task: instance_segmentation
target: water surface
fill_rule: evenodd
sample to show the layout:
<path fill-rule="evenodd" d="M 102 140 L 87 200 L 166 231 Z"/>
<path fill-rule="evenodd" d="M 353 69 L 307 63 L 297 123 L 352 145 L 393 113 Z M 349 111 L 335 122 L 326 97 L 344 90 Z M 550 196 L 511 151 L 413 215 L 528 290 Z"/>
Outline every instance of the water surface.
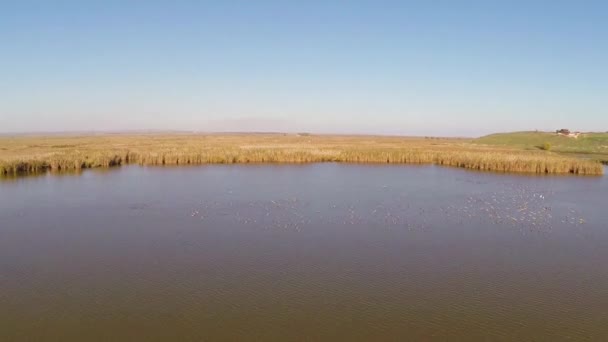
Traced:
<path fill-rule="evenodd" d="M 64 176 L 51 175 L 0 182 L 0 340 L 112 341 L 123 340 L 315 340 L 579 340 L 608 341 L 608 177 L 512 176 L 429 166 L 316 164 L 297 166 L 214 166 L 167 168 L 129 167 Z"/>

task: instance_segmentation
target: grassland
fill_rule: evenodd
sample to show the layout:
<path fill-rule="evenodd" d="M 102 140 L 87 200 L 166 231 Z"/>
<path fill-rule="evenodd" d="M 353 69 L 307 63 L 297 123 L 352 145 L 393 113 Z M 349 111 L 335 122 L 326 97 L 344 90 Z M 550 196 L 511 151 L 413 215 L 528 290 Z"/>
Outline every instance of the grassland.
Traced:
<path fill-rule="evenodd" d="M 489 135 L 475 140 L 473 143 L 483 145 L 501 147 L 505 148 L 510 147 L 522 150 L 533 150 L 544 149 L 544 146 L 549 146 L 551 151 L 561 154 L 582 157 L 588 159 L 596 160 L 604 163 L 608 163 L 608 133 L 582 133 L 577 138 L 569 137 L 548 132 L 516 132 L 512 133 L 502 133 Z"/>
<path fill-rule="evenodd" d="M 149 134 L 108 134 L 88 136 L 10 136 L 0 137 L 0 175 L 37 174 L 47 172 L 58 172 L 79 170 L 89 168 L 102 168 L 128 164 L 151 165 L 226 164 L 241 163 L 302 163 L 321 162 L 431 164 L 489 171 L 534 173 L 539 174 L 576 174 L 595 175 L 603 173 L 603 167 L 598 162 L 541 150 L 487 143 L 483 140 L 426 138 L 363 136 L 336 136 L 296 134 L 177 134 L 153 135 Z"/>

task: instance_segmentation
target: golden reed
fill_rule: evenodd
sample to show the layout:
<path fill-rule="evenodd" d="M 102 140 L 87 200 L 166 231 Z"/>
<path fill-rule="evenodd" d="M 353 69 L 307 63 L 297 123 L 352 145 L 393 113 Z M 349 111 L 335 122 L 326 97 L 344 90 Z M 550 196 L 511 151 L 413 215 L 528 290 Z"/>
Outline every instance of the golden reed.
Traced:
<path fill-rule="evenodd" d="M 129 164 L 152 165 L 223 164 L 252 163 L 306 163 L 327 162 L 413 164 L 431 164 L 489 171 L 547 174 L 565 174 L 598 175 L 603 174 L 603 166 L 598 162 L 565 156 L 546 151 L 533 151 L 480 146 L 465 139 L 434 139 L 364 136 L 332 136 L 264 134 L 192 135 L 176 134 L 172 135 L 112 135 L 72 137 L 24 137 L 0 138 L 0 175 L 36 174 L 51 171 L 71 171 L 84 169 L 109 167 Z"/>

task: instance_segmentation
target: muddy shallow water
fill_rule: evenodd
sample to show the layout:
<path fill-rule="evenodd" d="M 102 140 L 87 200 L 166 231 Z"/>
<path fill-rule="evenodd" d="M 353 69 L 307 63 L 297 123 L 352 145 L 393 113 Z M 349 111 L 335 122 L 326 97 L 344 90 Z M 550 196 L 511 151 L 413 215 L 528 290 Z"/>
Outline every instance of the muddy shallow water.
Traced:
<path fill-rule="evenodd" d="M 89 171 L 76 176 L 47 176 L 0 181 L 0 340 L 114 341 L 119 340 L 465 340 L 608 340 L 608 177 L 538 176 L 504 175 L 428 166 L 313 164 L 309 165 L 259 166 L 246 165 L 161 168 L 126 167 L 107 171 Z"/>

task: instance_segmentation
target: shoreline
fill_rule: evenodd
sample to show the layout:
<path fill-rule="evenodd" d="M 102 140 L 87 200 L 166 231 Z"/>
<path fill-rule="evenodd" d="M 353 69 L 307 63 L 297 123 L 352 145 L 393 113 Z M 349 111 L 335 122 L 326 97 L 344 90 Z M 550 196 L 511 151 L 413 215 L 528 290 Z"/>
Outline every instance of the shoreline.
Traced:
<path fill-rule="evenodd" d="M 586 178 L 601 178 L 608 175 L 608 165 L 602 165 L 604 172 L 600 174 L 598 173 L 592 174 L 552 173 L 519 172 L 495 170 L 482 170 L 446 165 L 439 165 L 427 163 L 379 163 L 369 162 L 365 163 L 357 162 L 314 162 L 296 163 L 274 162 L 226 163 L 186 164 L 167 164 L 163 165 L 141 164 L 123 164 L 107 167 L 99 167 L 59 170 L 48 170 L 43 172 L 31 173 L 26 172 L 14 174 L 0 174 L 0 183 L 3 181 L 10 181 L 34 177 L 44 177 L 79 176 L 86 172 L 103 172 L 119 171 L 123 168 L 141 168 L 164 169 L 210 167 L 226 167 L 235 166 L 250 167 L 254 168 L 259 167 L 302 167 L 318 165 L 332 165 L 352 166 L 383 167 L 387 166 L 396 167 L 433 167 L 460 170 L 467 172 L 478 173 L 482 175 L 512 176 L 531 177 Z"/>

